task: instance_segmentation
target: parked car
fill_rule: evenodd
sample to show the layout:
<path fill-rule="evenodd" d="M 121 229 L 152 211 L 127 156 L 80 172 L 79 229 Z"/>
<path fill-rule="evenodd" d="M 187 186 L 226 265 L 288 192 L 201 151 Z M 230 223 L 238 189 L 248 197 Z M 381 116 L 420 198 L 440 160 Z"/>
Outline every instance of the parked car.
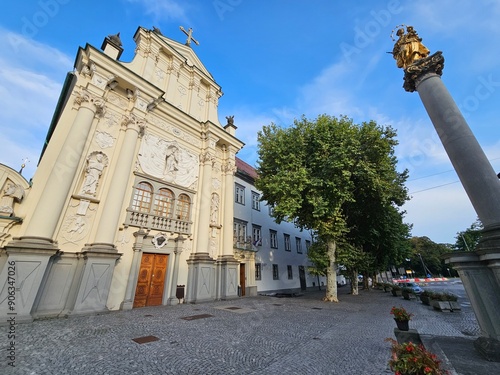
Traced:
<path fill-rule="evenodd" d="M 402 288 L 404 287 L 411 288 L 415 294 L 419 295 L 420 294 L 423 292 L 423 289 L 417 284 L 413 282 L 399 282 L 398 285 Z"/>

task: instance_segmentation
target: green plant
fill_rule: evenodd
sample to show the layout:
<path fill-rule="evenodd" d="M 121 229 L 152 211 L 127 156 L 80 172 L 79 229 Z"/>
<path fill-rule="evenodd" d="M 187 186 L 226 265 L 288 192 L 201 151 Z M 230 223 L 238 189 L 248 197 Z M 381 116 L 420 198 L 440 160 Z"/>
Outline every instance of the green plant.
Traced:
<path fill-rule="evenodd" d="M 394 284 L 392 285 L 391 286 L 392 290 L 396 290 L 397 291 L 401 290 L 401 287 L 399 285 L 395 284 Z"/>
<path fill-rule="evenodd" d="M 389 365 L 392 371 L 394 371 L 395 375 L 444 375 L 449 373 L 445 370 L 441 369 L 440 365 L 441 361 L 438 360 L 436 355 L 426 350 L 423 345 L 417 345 L 412 342 L 407 342 L 399 344 L 392 337 L 385 340 L 392 343 L 392 355 L 389 361 Z"/>
<path fill-rule="evenodd" d="M 439 301 L 457 301 L 457 296 L 451 293 L 447 292 L 440 293 L 436 292 L 437 293 L 433 293 L 433 295 L 431 298 L 431 299 Z"/>
<path fill-rule="evenodd" d="M 414 292 L 412 288 L 407 287 L 403 287 L 402 289 L 402 293 L 404 293 L 413 294 Z"/>
<path fill-rule="evenodd" d="M 394 315 L 394 319 L 399 320 L 411 320 L 411 317 L 415 315 L 413 314 L 408 312 L 402 307 L 397 307 L 393 306 L 390 312 L 391 315 Z"/>
<path fill-rule="evenodd" d="M 428 290 L 423 289 L 425 290 L 420 294 L 420 296 L 427 297 L 432 299 L 435 294 L 436 293 Z"/>

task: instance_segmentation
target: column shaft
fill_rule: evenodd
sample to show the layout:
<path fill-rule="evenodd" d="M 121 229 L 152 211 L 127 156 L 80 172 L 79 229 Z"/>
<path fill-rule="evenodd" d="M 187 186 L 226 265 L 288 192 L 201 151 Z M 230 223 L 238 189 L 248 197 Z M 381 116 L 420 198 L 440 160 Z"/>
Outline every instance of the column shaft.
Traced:
<path fill-rule="evenodd" d="M 486 156 L 469 127 L 456 104 L 438 75 L 433 72 L 422 77 L 417 83 L 416 88 L 434 126 L 468 196 L 480 219 L 485 227 L 500 223 L 500 183 Z"/>
<path fill-rule="evenodd" d="M 81 159 L 88 136 L 96 111 L 96 105 L 93 103 L 83 103 L 78 111 L 67 137 L 56 160 L 46 184 L 34 211 L 28 223 L 24 236 L 29 237 L 35 237 L 52 238 L 76 174 L 78 165 Z"/>
<path fill-rule="evenodd" d="M 137 122 L 129 122 L 126 130 L 124 139 L 119 156 L 119 161 L 116 165 L 112 178 L 108 194 L 104 203 L 103 211 L 94 241 L 95 244 L 113 244 L 119 222 L 120 215 L 123 213 L 121 209 L 127 189 L 127 185 L 133 165 L 137 139 L 142 125 Z"/>

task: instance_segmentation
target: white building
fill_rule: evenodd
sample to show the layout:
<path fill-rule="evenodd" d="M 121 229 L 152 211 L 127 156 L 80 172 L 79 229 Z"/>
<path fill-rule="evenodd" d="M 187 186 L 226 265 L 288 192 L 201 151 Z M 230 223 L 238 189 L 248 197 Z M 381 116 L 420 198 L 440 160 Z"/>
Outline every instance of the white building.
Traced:
<path fill-rule="evenodd" d="M 312 240 L 310 232 L 301 230 L 292 223 L 284 222 L 277 224 L 270 214 L 270 208 L 265 201 L 261 201 L 262 194 L 254 187 L 254 182 L 257 175 L 255 169 L 237 157 L 236 159 L 234 220 L 234 236 L 235 258 L 241 259 L 240 268 L 240 283 L 242 290 L 242 294 L 251 295 L 274 292 L 298 292 L 309 287 L 318 286 L 318 283 L 326 284 L 325 277 L 318 279 L 307 273 L 308 264 L 307 252 Z"/>

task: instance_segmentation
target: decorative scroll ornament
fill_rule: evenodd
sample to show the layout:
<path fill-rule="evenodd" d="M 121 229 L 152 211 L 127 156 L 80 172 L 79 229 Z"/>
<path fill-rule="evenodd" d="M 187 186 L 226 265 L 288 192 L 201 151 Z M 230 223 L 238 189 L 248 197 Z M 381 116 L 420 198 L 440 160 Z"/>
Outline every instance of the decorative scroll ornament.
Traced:
<path fill-rule="evenodd" d="M 403 88 L 408 92 L 412 92 L 416 91 L 416 84 L 420 78 L 429 73 L 435 73 L 441 77 L 444 66 L 444 58 L 441 51 L 437 51 L 437 52 L 426 58 L 417 61 L 413 64 L 409 66 L 405 71 Z"/>
<path fill-rule="evenodd" d="M 75 104 L 80 105 L 81 105 L 86 102 L 89 103 L 93 104 L 95 107 L 95 111 L 96 115 L 100 116 L 104 115 L 105 111 L 105 102 L 102 98 L 98 97 L 97 97 L 86 90 L 82 90 L 76 94 L 76 96 L 74 100 Z"/>

